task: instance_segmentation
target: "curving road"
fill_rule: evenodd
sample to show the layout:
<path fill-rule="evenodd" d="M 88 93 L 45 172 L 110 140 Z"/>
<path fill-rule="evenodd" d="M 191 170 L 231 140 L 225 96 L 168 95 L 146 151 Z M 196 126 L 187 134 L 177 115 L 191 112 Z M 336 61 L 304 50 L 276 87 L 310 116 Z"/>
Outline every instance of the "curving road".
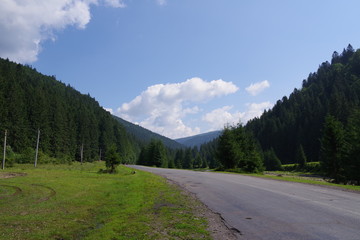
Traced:
<path fill-rule="evenodd" d="M 158 174 L 178 183 L 189 191 L 195 193 L 197 197 L 211 209 L 221 215 L 229 226 L 240 231 L 239 239 L 255 240 L 259 239 L 274 240 L 282 239 L 287 240 L 291 239 L 298 240 L 360 240 L 360 194 L 351 192 L 311 185 L 270 180 L 243 175 L 168 169 L 152 168 L 140 166 L 130 166 L 134 168 L 151 172 Z"/>

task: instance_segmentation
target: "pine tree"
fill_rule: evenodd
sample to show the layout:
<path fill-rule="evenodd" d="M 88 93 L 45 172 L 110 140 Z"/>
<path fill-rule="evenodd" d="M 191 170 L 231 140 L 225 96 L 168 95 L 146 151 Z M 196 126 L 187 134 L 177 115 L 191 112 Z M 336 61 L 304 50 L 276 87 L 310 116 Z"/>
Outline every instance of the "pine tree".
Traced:
<path fill-rule="evenodd" d="M 187 148 L 185 151 L 185 153 L 183 163 L 183 168 L 186 169 L 193 169 L 193 164 L 194 160 L 192 156 L 191 148 Z"/>
<path fill-rule="evenodd" d="M 307 161 L 307 159 L 303 148 L 301 144 L 300 144 L 298 148 L 297 149 L 295 159 L 295 161 L 298 165 L 300 169 L 304 169 L 306 165 Z"/>
<path fill-rule="evenodd" d="M 116 146 L 114 145 L 113 145 L 106 151 L 105 158 L 106 166 L 110 173 L 114 173 L 116 168 L 121 162 L 120 156 L 119 155 L 116 150 Z"/>
<path fill-rule="evenodd" d="M 281 162 L 277 156 L 276 155 L 275 151 L 271 148 L 270 150 L 264 152 L 264 165 L 265 163 L 266 170 L 271 171 L 275 171 L 282 170 L 282 166 Z"/>
<path fill-rule="evenodd" d="M 226 127 L 223 131 L 222 135 L 219 138 L 218 146 L 217 151 L 217 158 L 218 160 L 222 165 L 225 169 L 231 169 L 236 168 L 238 164 L 242 157 L 236 142 L 235 139 L 234 135 L 232 131 L 229 127 Z"/>
<path fill-rule="evenodd" d="M 356 109 L 351 115 L 348 121 L 348 124 L 346 130 L 346 137 L 348 149 L 347 156 L 345 157 L 345 161 L 344 166 L 347 180 L 351 181 L 355 181 L 357 185 L 360 185 L 360 110 Z"/>
<path fill-rule="evenodd" d="M 323 135 L 321 141 L 321 152 L 320 157 L 323 169 L 327 176 L 333 179 L 337 184 L 344 180 L 344 169 L 343 162 L 345 150 L 345 132 L 342 123 L 338 121 L 334 116 L 328 115 L 326 118 L 323 131 Z"/>

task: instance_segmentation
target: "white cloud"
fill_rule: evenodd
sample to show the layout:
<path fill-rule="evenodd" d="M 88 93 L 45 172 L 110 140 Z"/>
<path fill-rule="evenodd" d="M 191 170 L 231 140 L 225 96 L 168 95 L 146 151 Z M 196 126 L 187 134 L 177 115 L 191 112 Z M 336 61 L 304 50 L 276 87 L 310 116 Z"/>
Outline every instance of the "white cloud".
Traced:
<path fill-rule="evenodd" d="M 261 116 L 261 115 L 264 111 L 264 110 L 272 108 L 274 106 L 268 101 L 260 103 L 251 103 L 247 104 L 247 109 L 244 116 L 243 117 L 243 123 L 245 123 L 253 118 Z"/>
<path fill-rule="evenodd" d="M 112 108 L 105 108 L 103 109 L 107 111 L 111 114 L 114 114 L 114 112 Z"/>
<path fill-rule="evenodd" d="M 234 107 L 232 106 L 224 106 L 224 107 L 216 109 L 208 113 L 203 116 L 202 120 L 208 123 L 211 127 L 211 129 L 209 129 L 209 131 L 222 129 L 225 126 L 229 124 L 234 125 L 240 122 L 242 117 L 246 114 L 244 113 L 239 112 L 231 113 L 230 110 Z"/>
<path fill-rule="evenodd" d="M 90 9 L 90 5 L 98 5 L 100 4 L 113 7 L 123 7 L 125 6 L 122 0 L 39 0 L 35 1 L 19 0 L 0 0 L 0 56 L 4 58 L 8 58 L 14 61 L 24 63 L 30 63 L 37 60 L 37 56 L 41 49 L 41 43 L 49 39 L 55 40 L 54 32 L 65 28 L 68 26 L 74 26 L 81 29 L 85 28 L 91 18 Z"/>
<path fill-rule="evenodd" d="M 255 96 L 262 92 L 265 89 L 269 87 L 270 87 L 270 83 L 266 80 L 261 82 L 260 82 L 253 84 L 252 84 L 246 88 L 245 89 L 250 95 Z"/>
<path fill-rule="evenodd" d="M 116 8 L 122 8 L 127 6 L 123 3 L 123 1 L 121 0 L 104 0 L 105 5 Z"/>
<path fill-rule="evenodd" d="M 162 84 L 153 85 L 149 87 L 138 96 L 128 103 L 124 103 L 118 110 L 118 115 L 130 121 L 137 122 L 142 126 L 151 130 L 172 138 L 194 135 L 200 132 L 200 128 L 190 128 L 182 121 L 186 115 L 198 113 L 200 110 L 198 106 L 190 107 L 185 107 L 191 103 L 203 103 L 213 98 L 235 93 L 239 88 L 231 82 L 226 82 L 222 80 L 214 80 L 209 82 L 205 81 L 200 78 L 192 78 L 180 83 Z"/>
<path fill-rule="evenodd" d="M 232 113 L 233 106 L 225 106 L 221 108 L 216 109 L 208 113 L 203 116 L 202 120 L 208 123 L 211 127 L 209 131 L 222 129 L 225 125 L 235 125 L 239 123 L 247 124 L 245 123 L 253 118 L 261 116 L 265 109 L 270 109 L 273 105 L 269 102 L 263 102 L 261 103 L 254 103 L 246 104 L 247 108 L 245 112 L 236 111 Z"/>

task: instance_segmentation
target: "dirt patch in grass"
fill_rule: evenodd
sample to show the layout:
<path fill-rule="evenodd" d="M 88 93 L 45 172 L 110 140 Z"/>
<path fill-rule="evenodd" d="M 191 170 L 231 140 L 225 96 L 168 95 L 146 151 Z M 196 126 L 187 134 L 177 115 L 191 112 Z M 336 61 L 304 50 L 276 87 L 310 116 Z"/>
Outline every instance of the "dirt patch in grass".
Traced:
<path fill-rule="evenodd" d="M 18 173 L 4 172 L 0 172 L 0 179 L 11 178 L 16 177 L 25 176 L 28 174 L 24 173 Z"/>
<path fill-rule="evenodd" d="M 212 238 L 216 240 L 232 240 L 241 239 L 241 233 L 239 230 L 229 227 L 221 216 L 220 214 L 214 212 L 203 203 L 197 199 L 196 195 L 188 191 L 177 184 L 177 183 L 167 179 L 168 183 L 176 186 L 181 189 L 181 193 L 187 197 L 189 201 L 188 204 L 191 208 L 194 215 L 198 217 L 207 219 L 208 225 L 208 229 L 207 229 L 210 233 Z"/>

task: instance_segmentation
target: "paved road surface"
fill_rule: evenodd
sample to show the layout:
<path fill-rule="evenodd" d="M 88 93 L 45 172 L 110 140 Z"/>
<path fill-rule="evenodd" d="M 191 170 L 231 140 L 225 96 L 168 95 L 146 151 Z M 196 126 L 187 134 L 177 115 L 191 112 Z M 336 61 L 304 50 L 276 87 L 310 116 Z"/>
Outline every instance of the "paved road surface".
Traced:
<path fill-rule="evenodd" d="M 294 183 L 271 180 L 239 175 L 208 172 L 199 172 L 183 170 L 152 168 L 137 166 L 132 167 L 161 175 L 176 182 L 191 192 L 195 193 L 198 198 L 214 211 L 220 213 L 228 225 L 237 229 L 242 233 L 239 239 L 255 240 L 259 239 L 274 240 L 282 239 L 307 240 L 360 240 L 360 194 L 299 183 Z"/>

